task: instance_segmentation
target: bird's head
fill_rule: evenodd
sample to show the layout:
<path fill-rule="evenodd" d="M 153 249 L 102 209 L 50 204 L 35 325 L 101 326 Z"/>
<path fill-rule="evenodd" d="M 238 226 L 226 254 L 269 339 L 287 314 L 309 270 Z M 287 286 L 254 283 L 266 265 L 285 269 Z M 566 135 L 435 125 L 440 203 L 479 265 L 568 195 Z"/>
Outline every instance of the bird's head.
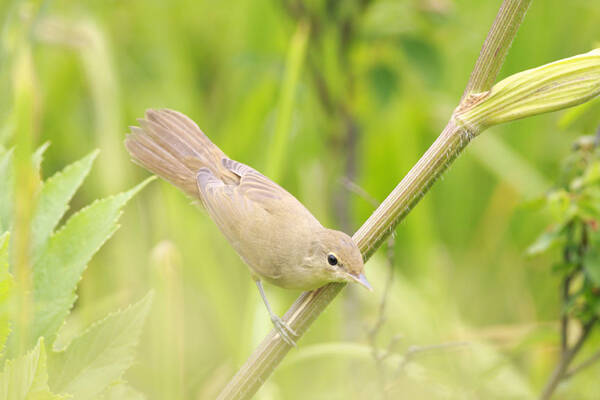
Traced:
<path fill-rule="evenodd" d="M 312 238 L 312 250 L 310 256 L 310 264 L 319 269 L 328 281 L 346 282 L 357 283 L 372 291 L 372 288 L 364 274 L 364 264 L 362 256 L 357 246 L 350 236 L 340 231 L 325 229 Z"/>

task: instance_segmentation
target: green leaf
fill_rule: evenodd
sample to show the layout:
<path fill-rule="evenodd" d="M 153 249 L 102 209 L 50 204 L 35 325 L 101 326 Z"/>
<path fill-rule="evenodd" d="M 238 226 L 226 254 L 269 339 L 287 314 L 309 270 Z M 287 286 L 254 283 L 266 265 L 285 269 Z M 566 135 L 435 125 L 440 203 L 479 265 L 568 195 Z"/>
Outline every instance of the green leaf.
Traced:
<path fill-rule="evenodd" d="M 0 155 L 0 232 L 4 232 L 9 230 L 12 223 L 14 190 L 14 175 L 12 157 L 12 150 Z"/>
<path fill-rule="evenodd" d="M 50 359 L 50 385 L 54 390 L 71 394 L 78 400 L 92 399 L 104 391 L 112 384 L 119 381 L 124 373 L 131 365 L 134 359 L 134 349 L 138 341 L 144 321 L 148 313 L 152 299 L 151 292 L 137 303 L 124 310 L 110 315 L 103 320 L 95 324 L 80 336 L 74 339 L 66 350 L 53 354 Z"/>
<path fill-rule="evenodd" d="M 9 320 L 9 300 L 14 282 L 12 276 L 9 272 L 8 253 L 9 237 L 9 233 L 7 232 L 0 236 L 0 354 L 1 354 L 10 329 Z"/>
<path fill-rule="evenodd" d="M 590 246 L 587 252 L 585 253 L 583 263 L 584 261 L 584 266 L 587 273 L 590 278 L 596 286 L 600 286 L 600 248 L 598 248 L 598 241 L 594 245 Z"/>
<path fill-rule="evenodd" d="M 562 189 L 553 191 L 547 195 L 547 203 L 548 209 L 551 214 L 556 221 L 564 221 L 567 219 L 572 217 L 573 213 L 573 207 L 570 193 Z"/>
<path fill-rule="evenodd" d="M 386 105 L 398 89 L 398 77 L 394 69 L 384 63 L 378 63 L 370 68 L 367 74 L 369 79 L 370 87 L 379 105 L 383 106 Z"/>
<path fill-rule="evenodd" d="M 34 263 L 34 315 L 31 336 L 34 340 L 42 335 L 49 341 L 53 340 L 56 332 L 68 314 L 76 298 L 75 289 L 88 262 L 95 253 L 118 228 L 117 223 L 123 206 L 153 178 L 149 178 L 129 191 L 104 199 L 95 202 L 72 216 L 63 227 L 51 237 L 48 243 Z"/>
<path fill-rule="evenodd" d="M 68 208 L 68 203 L 85 178 L 88 174 L 99 151 L 95 151 L 82 159 L 68 166 L 45 181 L 41 190 L 32 221 L 32 250 L 35 259 L 43 244 L 45 243 Z"/>
<path fill-rule="evenodd" d="M 565 239 L 562 236 L 563 230 L 561 226 L 560 228 L 555 228 L 550 231 L 545 232 L 541 234 L 531 246 L 526 250 L 526 254 L 530 256 L 538 255 L 546 251 L 560 243 Z"/>
<path fill-rule="evenodd" d="M 419 18 L 416 7 L 412 6 L 410 3 L 391 0 L 382 0 L 375 2 L 367 8 L 361 22 L 361 32 L 364 36 L 371 37 L 393 37 L 410 32 L 414 33 L 417 29 Z"/>
<path fill-rule="evenodd" d="M 590 221 L 595 220 L 600 216 L 600 212 L 598 199 L 592 196 L 588 196 L 586 192 L 586 195 L 579 196 L 578 207 L 578 214 L 580 218 L 586 221 Z"/>
<path fill-rule="evenodd" d="M 44 154 L 50 144 L 49 142 L 45 142 L 45 143 L 35 150 L 35 151 L 32 155 L 32 160 L 35 170 L 39 173 L 43 159 Z"/>
<path fill-rule="evenodd" d="M 443 74 L 444 70 L 439 50 L 433 44 L 419 36 L 408 35 L 404 35 L 399 39 L 399 44 L 406 54 L 409 62 L 414 68 L 417 73 L 421 75 L 427 83 L 433 87 L 439 83 Z"/>
<path fill-rule="evenodd" d="M 600 179 L 600 162 L 594 161 L 587 167 L 582 177 L 583 185 L 591 185 L 597 183 Z"/>
<path fill-rule="evenodd" d="M 0 373 L 0 399 L 5 400 L 56 400 L 65 399 L 68 397 L 52 394 L 49 389 L 48 382 L 47 366 L 46 363 L 47 359 L 43 339 L 40 339 L 34 349 L 27 354 L 14 360 L 10 360 L 6 362 L 2 373 Z"/>

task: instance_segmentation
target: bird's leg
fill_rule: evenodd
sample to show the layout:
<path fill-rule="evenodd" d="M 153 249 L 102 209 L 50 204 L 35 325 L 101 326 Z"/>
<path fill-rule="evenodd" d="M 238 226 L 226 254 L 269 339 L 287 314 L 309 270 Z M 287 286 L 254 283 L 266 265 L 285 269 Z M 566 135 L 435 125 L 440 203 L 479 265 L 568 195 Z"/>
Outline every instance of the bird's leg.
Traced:
<path fill-rule="evenodd" d="M 292 336 L 298 336 L 295 331 L 291 328 L 278 316 L 274 313 L 272 311 L 263 289 L 262 282 L 259 280 L 255 280 L 256 284 L 270 316 L 272 322 L 275 328 L 286 343 L 294 347 L 296 344 L 292 338 Z"/>

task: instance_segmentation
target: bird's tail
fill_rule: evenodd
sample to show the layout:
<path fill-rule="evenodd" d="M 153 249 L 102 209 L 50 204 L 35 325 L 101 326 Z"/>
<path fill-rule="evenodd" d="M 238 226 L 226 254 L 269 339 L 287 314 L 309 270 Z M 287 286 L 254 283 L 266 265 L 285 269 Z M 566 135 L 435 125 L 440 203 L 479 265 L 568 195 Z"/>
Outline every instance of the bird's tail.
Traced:
<path fill-rule="evenodd" d="M 135 162 L 152 172 L 169 181 L 193 197 L 198 197 L 196 178 L 199 169 L 205 167 L 210 169 L 214 175 L 225 181 L 236 180 L 236 176 L 224 167 L 222 161 L 226 156 L 217 146 L 212 143 L 193 121 L 186 116 L 173 110 L 163 109 L 159 110 L 147 110 L 145 118 L 138 120 L 140 127 L 130 127 L 131 131 L 125 141 L 125 145 Z"/>

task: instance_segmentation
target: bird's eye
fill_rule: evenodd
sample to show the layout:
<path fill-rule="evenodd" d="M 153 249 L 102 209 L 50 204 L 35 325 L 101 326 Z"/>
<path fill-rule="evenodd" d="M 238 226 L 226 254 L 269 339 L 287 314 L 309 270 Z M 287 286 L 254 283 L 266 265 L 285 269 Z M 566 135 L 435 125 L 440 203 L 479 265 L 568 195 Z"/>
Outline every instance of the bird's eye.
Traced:
<path fill-rule="evenodd" d="M 327 260 L 330 265 L 333 266 L 337 265 L 338 261 L 337 257 L 335 255 L 331 254 L 330 253 L 327 257 Z"/>

